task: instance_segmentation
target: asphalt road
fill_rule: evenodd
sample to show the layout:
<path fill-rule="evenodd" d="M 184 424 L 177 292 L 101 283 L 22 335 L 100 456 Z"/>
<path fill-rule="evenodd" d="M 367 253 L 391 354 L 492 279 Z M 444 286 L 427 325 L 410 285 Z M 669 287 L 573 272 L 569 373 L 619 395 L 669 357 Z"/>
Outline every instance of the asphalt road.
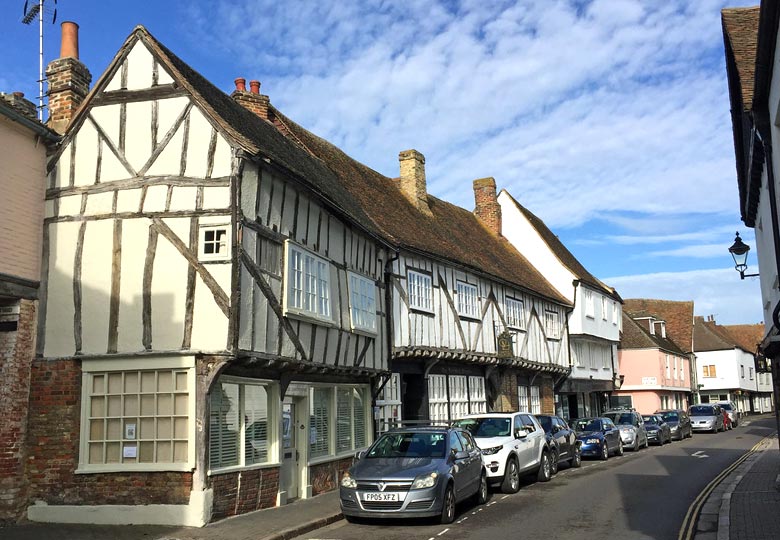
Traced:
<path fill-rule="evenodd" d="M 644 539 L 667 540 L 676 539 L 689 506 L 710 481 L 763 438 L 774 432 L 774 420 L 761 419 L 725 433 L 697 433 L 690 439 L 634 452 L 626 452 L 623 457 L 611 457 L 607 462 L 584 460 L 581 469 L 567 469 L 565 465 L 549 483 L 526 482 L 518 493 L 511 496 L 493 492 L 488 503 L 482 506 L 460 505 L 455 523 L 445 527 L 431 520 L 374 520 L 353 524 L 341 521 L 298 538 L 337 540 L 364 539 L 435 540 L 520 538 L 569 539 Z"/>

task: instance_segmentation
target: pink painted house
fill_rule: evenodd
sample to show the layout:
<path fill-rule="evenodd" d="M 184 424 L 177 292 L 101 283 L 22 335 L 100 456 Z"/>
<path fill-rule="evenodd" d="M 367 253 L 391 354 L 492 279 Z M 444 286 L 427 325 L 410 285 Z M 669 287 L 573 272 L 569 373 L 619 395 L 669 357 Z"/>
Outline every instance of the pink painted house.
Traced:
<path fill-rule="evenodd" d="M 623 378 L 620 389 L 613 394 L 613 404 L 632 407 L 641 413 L 647 414 L 662 409 L 673 408 L 686 409 L 690 404 L 691 381 L 690 361 L 687 354 L 667 336 L 665 321 L 649 315 L 635 316 L 623 312 L 623 328 L 618 353 L 619 372 Z"/>

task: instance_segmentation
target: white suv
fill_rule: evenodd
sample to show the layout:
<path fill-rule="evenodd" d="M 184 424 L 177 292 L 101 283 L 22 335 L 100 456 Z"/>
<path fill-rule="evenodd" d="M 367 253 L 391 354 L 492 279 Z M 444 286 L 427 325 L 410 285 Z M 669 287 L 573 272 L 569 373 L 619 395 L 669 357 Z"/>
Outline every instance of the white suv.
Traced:
<path fill-rule="evenodd" d="M 515 413 L 491 413 L 471 415 L 455 421 L 454 425 L 468 430 L 474 437 L 482 452 L 483 462 L 487 470 L 488 480 L 491 484 L 500 484 L 503 492 L 514 493 L 519 490 L 521 474 L 534 473 L 538 481 L 548 482 L 552 475 L 552 467 L 551 454 L 544 431 L 534 416 L 526 412 Z"/>

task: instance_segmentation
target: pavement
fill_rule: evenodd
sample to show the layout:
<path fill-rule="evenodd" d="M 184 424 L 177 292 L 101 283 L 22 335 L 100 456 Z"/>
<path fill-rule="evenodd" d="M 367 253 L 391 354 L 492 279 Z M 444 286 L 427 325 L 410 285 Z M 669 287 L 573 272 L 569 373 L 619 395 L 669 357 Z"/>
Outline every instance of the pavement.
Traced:
<path fill-rule="evenodd" d="M 780 456 L 777 433 L 760 442 L 715 484 L 701 507 L 692 540 L 777 540 L 780 536 Z M 770 415 L 752 418 L 772 417 Z"/>
<path fill-rule="evenodd" d="M 41 539 L 78 540 L 288 540 L 342 519 L 339 507 L 338 490 L 276 508 L 267 509 L 225 519 L 200 528 L 188 528 L 153 526 L 113 526 L 27 523 L 0 528 L 0 540 L 37 540 Z M 777 540 L 780 536 L 780 455 L 776 434 L 764 439 L 708 486 L 692 520 L 691 534 L 680 537 L 695 540 Z M 752 417 L 751 421 L 770 416 Z"/>

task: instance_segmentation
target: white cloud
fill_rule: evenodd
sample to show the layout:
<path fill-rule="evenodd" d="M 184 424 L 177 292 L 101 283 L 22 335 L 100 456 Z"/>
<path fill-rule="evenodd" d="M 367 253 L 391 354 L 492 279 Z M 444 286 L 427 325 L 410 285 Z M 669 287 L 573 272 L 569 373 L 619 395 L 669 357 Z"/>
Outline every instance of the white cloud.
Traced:
<path fill-rule="evenodd" d="M 649 298 L 685 301 L 694 300 L 695 315 L 714 315 L 718 324 L 748 324 L 761 322 L 763 318 L 761 294 L 758 280 L 749 278 L 743 281 L 732 268 L 727 269 L 699 270 L 684 272 L 668 272 L 604 278 L 604 282 L 617 289 L 623 298 Z"/>

